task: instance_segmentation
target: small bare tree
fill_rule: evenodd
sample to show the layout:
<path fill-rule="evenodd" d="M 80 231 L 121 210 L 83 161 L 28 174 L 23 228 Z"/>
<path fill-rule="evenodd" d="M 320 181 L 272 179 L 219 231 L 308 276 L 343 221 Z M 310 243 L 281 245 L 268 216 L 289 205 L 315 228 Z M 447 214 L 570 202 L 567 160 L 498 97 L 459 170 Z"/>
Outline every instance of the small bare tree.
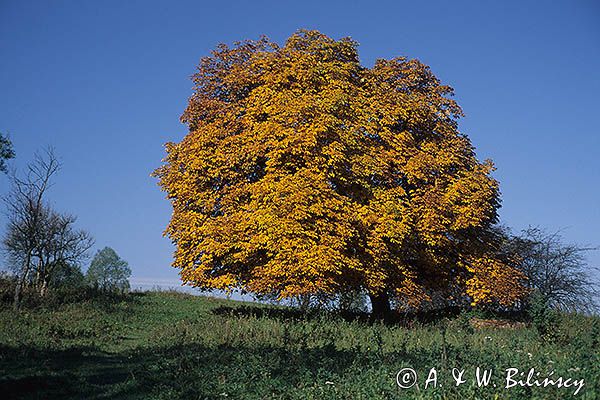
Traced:
<path fill-rule="evenodd" d="M 14 172 L 11 176 L 12 189 L 4 199 L 7 208 L 8 226 L 2 242 L 3 249 L 17 278 L 14 295 L 14 308 L 18 310 L 22 289 L 28 285 L 34 285 L 41 295 L 45 295 L 51 275 L 58 265 L 65 263 L 78 263 L 84 256 L 94 242 L 87 232 L 74 230 L 75 217 L 58 213 L 48 204 L 45 198 L 53 177 L 60 170 L 60 164 L 53 150 L 49 149 L 41 154 L 36 154 L 34 160 L 28 167 L 24 178 L 19 178 Z"/>
<path fill-rule="evenodd" d="M 559 231 L 550 233 L 535 227 L 530 227 L 517 236 L 509 235 L 505 247 L 506 252 L 513 255 L 518 265 L 528 278 L 527 285 L 542 297 L 549 306 L 567 311 L 593 312 L 598 309 L 597 299 L 598 293 L 597 283 L 594 278 L 593 271 L 597 270 L 586 263 L 586 253 L 597 248 L 585 247 L 577 244 L 565 243 Z"/>
<path fill-rule="evenodd" d="M 87 258 L 87 252 L 93 245 L 93 240 L 87 232 L 82 230 L 75 230 L 74 225 L 76 221 L 76 217 L 66 214 L 60 214 L 50 209 L 42 225 L 41 241 L 33 253 L 38 261 L 38 266 L 36 270 L 36 276 L 35 285 L 41 296 L 45 295 L 51 278 L 58 267 L 65 264 L 75 265 Z"/>

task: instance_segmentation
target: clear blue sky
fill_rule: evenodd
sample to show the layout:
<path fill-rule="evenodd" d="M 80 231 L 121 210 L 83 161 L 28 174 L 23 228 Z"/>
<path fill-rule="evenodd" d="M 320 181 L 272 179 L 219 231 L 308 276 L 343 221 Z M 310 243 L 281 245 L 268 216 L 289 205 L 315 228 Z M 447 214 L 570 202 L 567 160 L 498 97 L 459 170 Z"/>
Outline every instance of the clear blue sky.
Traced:
<path fill-rule="evenodd" d="M 503 195 L 502 220 L 517 229 L 536 224 L 549 229 L 564 228 L 567 240 L 600 245 L 600 99 L 600 3 L 596 1 L 392 1 L 388 2 L 266 1 L 163 1 L 0 1 L 0 131 L 10 133 L 18 156 L 12 165 L 22 168 L 36 150 L 51 144 L 61 156 L 64 166 L 51 193 L 52 202 L 60 209 L 79 216 L 79 226 L 93 233 L 98 248 L 109 245 L 130 263 L 135 279 L 177 280 L 177 271 L 170 267 L 172 247 L 161 234 L 170 216 L 170 206 L 149 173 L 161 163 L 165 141 L 179 141 L 187 131 L 178 121 L 193 86 L 189 79 L 199 59 L 220 43 L 266 35 L 280 43 L 299 28 L 317 29 L 337 39 L 349 35 L 360 43 L 361 62 L 370 67 L 376 58 L 389 58 L 402 55 L 423 60 L 445 82 L 455 88 L 456 98 L 466 112 L 460 128 L 470 136 L 481 159 L 491 158 L 495 161 Z M 597 252 L 589 256 L 592 263 L 600 266 L 600 256 Z M 0 176 L 0 192 L 6 192 L 8 181 Z"/>

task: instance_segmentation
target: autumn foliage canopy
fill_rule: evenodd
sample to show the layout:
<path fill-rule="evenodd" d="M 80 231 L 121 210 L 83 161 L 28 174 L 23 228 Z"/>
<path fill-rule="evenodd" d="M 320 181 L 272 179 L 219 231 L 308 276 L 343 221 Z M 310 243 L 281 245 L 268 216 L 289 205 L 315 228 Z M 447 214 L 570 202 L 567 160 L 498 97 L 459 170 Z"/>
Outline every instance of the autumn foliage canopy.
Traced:
<path fill-rule="evenodd" d="M 479 162 L 469 139 L 458 131 L 457 120 L 463 112 L 451 97 L 453 89 L 440 83 L 427 66 L 418 61 L 401 58 L 377 60 L 371 69 L 360 65 L 356 42 L 348 38 L 336 41 L 316 31 L 298 31 L 281 47 L 265 38 L 237 43 L 232 47 L 221 45 L 208 57 L 203 58 L 194 77 L 194 92 L 182 117 L 190 131 L 180 143 L 167 143 L 165 163 L 154 172 L 174 209 L 166 233 L 176 245 L 173 265 L 179 269 L 183 282 L 199 288 L 235 289 L 287 298 L 300 295 L 365 290 L 373 300 L 383 299 L 401 307 L 417 306 L 440 295 L 448 299 L 462 298 L 474 303 L 513 304 L 523 293 L 518 271 L 495 256 L 491 228 L 496 221 L 499 204 L 498 182 L 491 177 L 492 162 Z"/>

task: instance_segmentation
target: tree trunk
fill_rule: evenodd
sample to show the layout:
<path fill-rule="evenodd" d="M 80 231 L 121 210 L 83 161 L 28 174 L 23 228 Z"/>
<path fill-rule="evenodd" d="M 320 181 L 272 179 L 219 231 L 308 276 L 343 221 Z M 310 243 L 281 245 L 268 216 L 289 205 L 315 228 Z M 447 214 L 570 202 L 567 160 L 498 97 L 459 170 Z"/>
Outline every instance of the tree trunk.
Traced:
<path fill-rule="evenodd" d="M 14 296 L 13 303 L 13 307 L 14 311 L 18 311 L 20 307 L 20 297 L 22 285 L 21 282 L 21 278 L 17 278 L 17 283 L 16 281 Z"/>
<path fill-rule="evenodd" d="M 21 277 L 17 276 L 17 281 L 15 287 L 14 297 L 13 302 L 14 300 L 13 307 L 14 311 L 18 311 L 20 307 L 20 298 L 22 289 L 28 277 L 31 259 L 31 253 L 27 253 L 26 260 L 24 264 Z"/>
<path fill-rule="evenodd" d="M 45 288 L 44 288 L 46 281 L 46 267 L 42 260 L 40 255 L 40 259 L 37 266 L 36 283 L 35 285 L 40 295 L 40 296 L 44 297 Z"/>
<path fill-rule="evenodd" d="M 45 297 L 47 292 L 48 282 L 46 279 L 44 279 L 41 287 L 40 292 L 41 297 Z"/>
<path fill-rule="evenodd" d="M 369 294 L 370 299 L 372 307 L 372 312 L 371 314 L 374 319 L 387 319 L 391 314 L 391 308 L 388 293 L 384 292 L 382 292 L 375 294 Z"/>
<path fill-rule="evenodd" d="M 40 290 L 42 279 L 42 272 L 41 268 L 40 263 L 38 263 L 38 267 L 36 268 L 35 281 L 33 285 L 33 287 L 39 290 Z"/>
<path fill-rule="evenodd" d="M 305 295 L 299 295 L 298 298 L 299 306 L 302 311 L 306 311 L 309 309 L 310 303 L 310 295 Z"/>

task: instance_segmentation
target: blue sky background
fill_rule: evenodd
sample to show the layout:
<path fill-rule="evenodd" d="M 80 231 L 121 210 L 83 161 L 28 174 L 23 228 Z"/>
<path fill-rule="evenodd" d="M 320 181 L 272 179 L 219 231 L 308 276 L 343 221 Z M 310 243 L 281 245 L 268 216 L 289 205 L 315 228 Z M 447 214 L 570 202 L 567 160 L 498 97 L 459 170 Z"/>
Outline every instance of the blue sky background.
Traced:
<path fill-rule="evenodd" d="M 467 114 L 459 126 L 474 142 L 480 159 L 493 158 L 503 194 L 502 220 L 517 230 L 535 224 L 552 230 L 563 228 L 567 240 L 600 246 L 600 122 L 600 3 L 596 1 L 392 1 L 388 2 L 266 1 L 70 1 L 0 1 L 0 131 L 10 134 L 18 156 L 11 165 L 22 169 L 36 150 L 51 144 L 61 156 L 64 166 L 50 194 L 55 207 L 79 216 L 78 225 L 92 232 L 98 248 L 111 245 L 131 265 L 134 278 L 141 282 L 176 283 L 177 271 L 170 267 L 172 246 L 161 234 L 170 216 L 170 206 L 149 173 L 161 163 L 165 141 L 179 141 L 187 131 L 178 121 L 193 87 L 189 79 L 199 60 L 218 44 L 265 35 L 280 43 L 299 28 L 316 29 L 335 38 L 350 36 L 359 42 L 362 63 L 370 67 L 376 58 L 389 58 L 402 55 L 424 61 L 443 82 L 455 87 L 457 100 Z M 5 176 L 0 176 L 0 193 L 5 193 L 9 184 Z M 589 256 L 590 263 L 600 266 L 600 255 L 597 251 Z"/>

